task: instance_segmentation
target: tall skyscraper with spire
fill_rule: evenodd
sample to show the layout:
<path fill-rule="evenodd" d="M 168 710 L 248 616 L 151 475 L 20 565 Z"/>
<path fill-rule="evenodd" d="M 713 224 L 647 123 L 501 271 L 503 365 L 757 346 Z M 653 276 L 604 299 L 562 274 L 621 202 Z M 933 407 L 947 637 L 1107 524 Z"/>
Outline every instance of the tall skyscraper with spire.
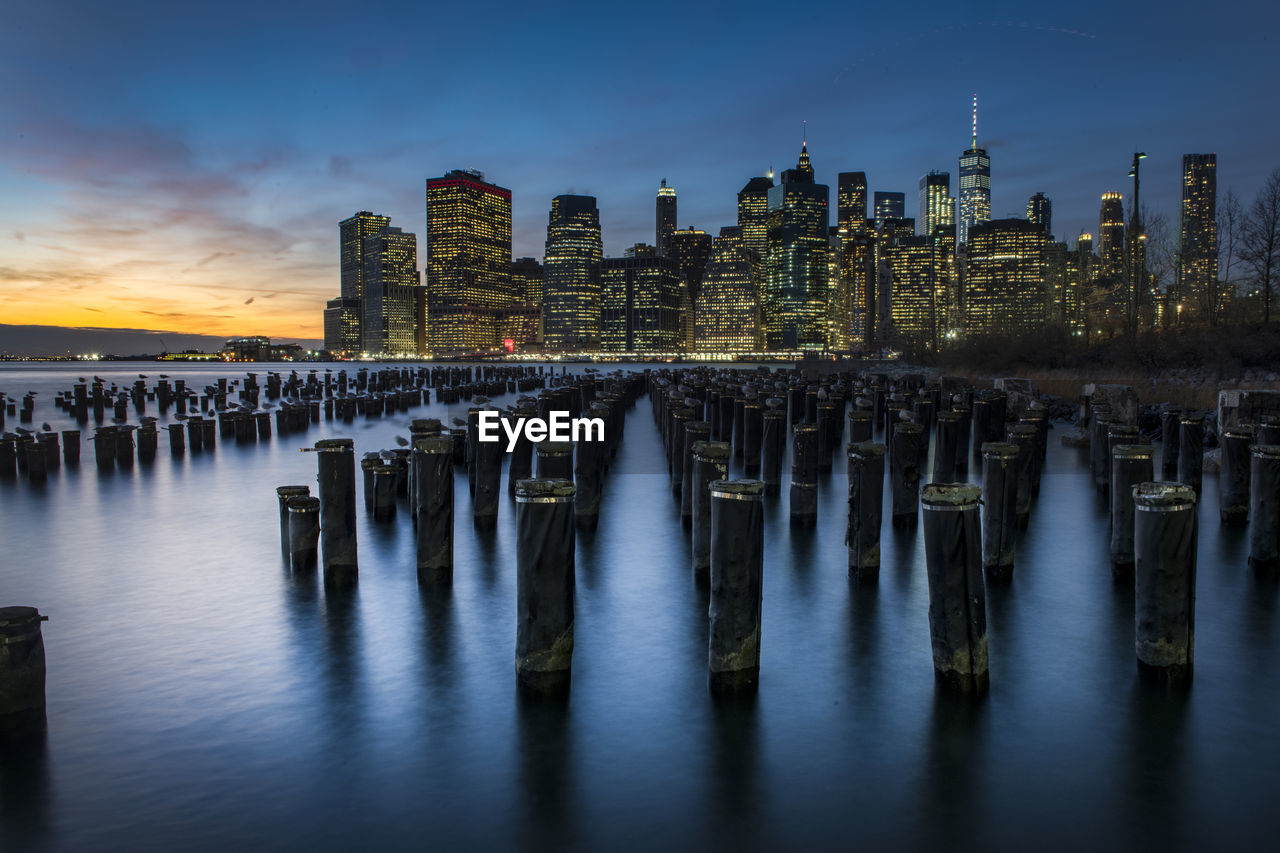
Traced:
<path fill-rule="evenodd" d="M 979 148 L 977 125 L 977 94 L 973 98 L 972 138 L 970 148 L 962 153 L 959 160 L 959 224 L 958 243 L 968 243 L 968 231 L 974 225 L 991 220 L 991 183 L 990 160 L 985 149 Z"/>
<path fill-rule="evenodd" d="M 665 177 L 661 182 L 656 199 L 656 219 L 655 242 L 659 256 L 664 257 L 670 255 L 671 245 L 671 237 L 677 228 L 677 198 L 675 188 L 668 187 Z"/>
<path fill-rule="evenodd" d="M 782 172 L 781 183 L 768 191 L 768 240 L 764 300 L 766 347 L 771 350 L 823 349 L 827 342 L 827 320 L 829 233 L 829 187 L 817 184 L 805 141 L 802 146 L 796 168 Z"/>

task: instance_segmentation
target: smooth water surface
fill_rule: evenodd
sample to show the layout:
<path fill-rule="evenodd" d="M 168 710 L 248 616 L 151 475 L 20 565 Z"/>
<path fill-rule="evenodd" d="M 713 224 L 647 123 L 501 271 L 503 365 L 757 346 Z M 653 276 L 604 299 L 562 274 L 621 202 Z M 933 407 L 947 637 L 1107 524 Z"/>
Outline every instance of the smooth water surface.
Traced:
<path fill-rule="evenodd" d="M 419 591 L 408 512 L 378 524 L 359 510 L 359 589 L 348 595 L 327 594 L 316 573 L 294 577 L 281 562 L 275 485 L 315 482 L 316 456 L 297 451 L 324 436 L 354 436 L 357 453 L 393 447 L 412 417 L 462 417 L 468 404 L 422 407 L 375 421 L 325 422 L 302 434 L 171 459 L 163 431 L 155 464 L 99 475 L 87 441 L 80 469 L 54 472 L 45 487 L 0 480 L 0 605 L 27 603 L 47 614 L 47 742 L 0 755 L 0 850 L 438 849 L 764 849 L 830 847 L 1196 849 L 1272 845 L 1280 830 L 1274 799 L 1280 788 L 1280 588 L 1248 570 L 1245 531 L 1219 527 L 1216 478 L 1206 475 L 1200 521 L 1195 678 L 1189 692 L 1169 694 L 1140 684 L 1133 653 L 1133 588 L 1111 579 L 1106 505 L 1093 492 L 1085 456 L 1051 438 L 1048 466 L 1010 586 L 987 588 L 992 688 L 977 702 L 937 693 L 932 672 L 922 534 L 886 526 L 879 584 L 850 583 L 844 541 L 847 483 L 841 459 L 822 481 L 817 529 L 791 530 L 784 492 L 766 504 L 763 651 L 759 694 L 753 701 L 714 702 L 706 690 L 707 592 L 696 585 L 648 401 L 643 396 L 628 416 L 624 443 L 607 478 L 598 530 L 578 535 L 574 676 L 568 702 L 529 701 L 515 689 L 514 505 L 504 498 L 496 531 L 473 530 L 465 472 L 456 481 L 455 579 L 449 591 Z M 104 364 L 0 366 L 0 392 L 40 391 L 34 423 L 66 428 L 50 400 L 88 370 L 122 385 L 165 368 L 197 388 L 246 366 Z"/>

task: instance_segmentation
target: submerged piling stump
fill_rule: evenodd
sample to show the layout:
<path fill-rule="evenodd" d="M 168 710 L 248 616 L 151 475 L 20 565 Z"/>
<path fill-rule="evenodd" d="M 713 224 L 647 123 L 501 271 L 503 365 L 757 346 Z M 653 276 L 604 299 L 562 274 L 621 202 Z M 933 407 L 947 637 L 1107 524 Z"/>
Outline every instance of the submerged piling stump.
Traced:
<path fill-rule="evenodd" d="M 1274 572 L 1280 568 L 1280 445 L 1257 444 L 1251 448 L 1251 469 L 1249 523 L 1249 563 L 1254 569 L 1267 572 Z"/>
<path fill-rule="evenodd" d="M 560 692 L 567 689 L 570 681 L 574 634 L 575 530 L 573 519 L 574 484 L 570 480 L 537 478 L 518 482 L 516 495 L 517 559 L 517 628 L 515 664 L 519 683 L 538 691 Z"/>
<path fill-rule="evenodd" d="M 691 520 L 692 532 L 692 566 L 695 577 L 702 582 L 709 578 L 711 537 L 711 522 L 710 483 L 727 479 L 731 450 L 730 443 L 724 442 L 698 441 L 692 447 L 693 473 L 691 487 L 693 500 Z"/>
<path fill-rule="evenodd" d="M 317 561 L 317 546 L 320 530 L 320 499 L 309 495 L 295 495 L 288 498 L 286 505 L 288 545 L 287 557 L 292 570 L 299 571 L 314 568 Z"/>
<path fill-rule="evenodd" d="M 412 457 L 414 489 L 414 511 L 416 535 L 416 563 L 419 582 L 428 584 L 451 580 L 453 563 L 454 471 L 453 441 L 450 436 L 438 435 L 419 439 L 414 445 Z"/>
<path fill-rule="evenodd" d="M 816 523 L 817 509 L 817 491 L 819 426 L 809 423 L 798 423 L 793 428 L 793 460 L 789 507 L 791 523 L 808 526 Z"/>
<path fill-rule="evenodd" d="M 1134 486 L 1154 480 L 1153 450 L 1150 446 L 1125 444 L 1112 447 L 1112 467 L 1110 505 L 1111 530 L 1110 535 L 1110 559 L 1113 571 L 1119 575 L 1126 576 L 1133 571 L 1135 560 L 1134 540 L 1135 510 L 1133 492 Z"/>
<path fill-rule="evenodd" d="M 310 496 L 310 487 L 305 485 L 285 485 L 276 487 L 278 501 L 282 555 L 288 558 L 291 538 L 289 525 L 290 519 L 288 505 L 290 497 Z"/>
<path fill-rule="evenodd" d="M 1017 526 L 1018 469 L 1019 445 L 1005 442 L 986 442 L 980 447 L 983 459 L 982 500 L 982 552 L 984 569 L 993 580 L 1005 581 L 1012 577 L 1015 561 Z"/>
<path fill-rule="evenodd" d="M 763 548 L 763 483 L 756 480 L 713 481 L 709 487 L 711 510 L 709 672 L 709 687 L 716 694 L 750 693 L 758 688 L 761 635 Z"/>
<path fill-rule="evenodd" d="M 1197 534 L 1196 494 L 1186 484 L 1144 483 L 1132 488 L 1135 507 L 1135 645 L 1140 673 L 1161 682 L 1184 683 L 1191 679 L 1194 654 L 1194 622 Z"/>
<path fill-rule="evenodd" d="M 1247 524 L 1250 498 L 1251 447 L 1255 442 L 1254 429 L 1248 425 L 1239 425 L 1226 430 L 1220 438 L 1221 456 L 1221 465 L 1218 479 L 1220 492 L 1220 519 L 1222 523 L 1233 525 Z"/>
<path fill-rule="evenodd" d="M 321 439 L 314 445 L 318 455 L 318 490 L 321 503 L 321 551 L 325 586 L 340 587 L 354 585 L 358 578 L 358 559 L 356 533 L 355 467 L 354 442 L 350 438 Z"/>
<path fill-rule="evenodd" d="M 945 686 L 965 692 L 982 692 L 989 684 L 985 591 L 982 564 L 981 522 L 979 516 L 981 488 L 968 484 L 934 484 L 925 486 L 921 499 L 924 512 L 924 534 L 929 594 L 929 620 L 935 674 Z"/>
<path fill-rule="evenodd" d="M 41 624 L 49 617 L 41 615 L 36 607 L 22 606 L 0 607 L 0 732 L 28 732 L 42 730 L 45 725 L 45 703 L 46 663 Z"/>
<path fill-rule="evenodd" d="M 877 581 L 880 565 L 880 540 L 883 512 L 883 490 L 886 448 L 884 444 L 868 441 L 849 443 L 847 450 L 849 501 L 846 537 L 849 573 L 861 582 Z"/>

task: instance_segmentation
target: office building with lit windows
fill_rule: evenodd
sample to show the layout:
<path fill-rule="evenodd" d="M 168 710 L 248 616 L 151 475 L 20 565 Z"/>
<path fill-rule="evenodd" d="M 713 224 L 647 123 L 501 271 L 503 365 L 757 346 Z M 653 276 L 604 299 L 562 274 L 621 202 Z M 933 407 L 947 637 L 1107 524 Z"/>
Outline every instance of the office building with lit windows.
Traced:
<path fill-rule="evenodd" d="M 549 214 L 543 266 L 543 333 L 546 350 L 554 352 L 585 352 L 599 350 L 600 334 L 602 241 L 598 209 L 595 197 L 580 195 L 560 195 L 553 199 Z"/>
<path fill-rule="evenodd" d="M 865 172 L 842 172 L 838 174 L 837 193 L 837 225 L 843 239 L 850 239 L 853 235 L 865 232 L 868 208 L 867 183 Z"/>
<path fill-rule="evenodd" d="M 738 194 L 738 216 L 737 220 L 745 247 L 755 252 L 762 263 L 767 256 L 768 248 L 768 194 L 774 184 L 772 173 L 767 177 L 752 177 Z"/>
<path fill-rule="evenodd" d="M 963 289 L 963 305 L 966 336 L 1015 336 L 1038 331 L 1046 322 L 1046 257 L 1047 237 L 1039 226 L 1025 219 L 1009 218 L 975 224 L 970 231 Z"/>
<path fill-rule="evenodd" d="M 865 230 L 844 241 L 841 258 L 841 275 L 845 279 L 849 309 L 849 325 L 847 348 L 856 350 L 868 348 L 876 338 L 876 282 L 875 237 Z"/>
<path fill-rule="evenodd" d="M 666 256 L 675 260 L 678 272 L 686 284 L 691 299 L 696 300 L 712 246 L 712 237 L 707 232 L 690 227 L 673 231 Z"/>
<path fill-rule="evenodd" d="M 1026 218 L 1033 223 L 1039 225 L 1047 236 L 1052 236 L 1052 203 L 1043 192 L 1037 192 L 1029 198 L 1026 209 Z"/>
<path fill-rule="evenodd" d="M 921 229 L 921 235 L 932 237 L 940 226 L 955 227 L 955 201 L 950 195 L 950 176 L 949 172 L 931 171 L 919 179 L 919 207 L 917 221 Z"/>
<path fill-rule="evenodd" d="M 427 344 L 432 353 L 495 351 L 499 345 L 498 311 L 514 302 L 511 280 L 511 191 L 486 181 L 482 173 L 472 170 L 453 170 L 442 176 L 426 180 L 426 238 Z"/>
<path fill-rule="evenodd" d="M 967 243 L 969 229 L 978 224 L 991 220 L 991 166 L 990 159 L 985 149 L 979 147 L 977 127 L 977 95 L 973 100 L 973 117 L 971 146 L 959 156 L 959 206 L 958 241 L 961 245 Z"/>
<path fill-rule="evenodd" d="M 936 350 L 944 333 L 947 309 L 945 292 L 936 275 L 933 240 L 926 236 L 911 235 L 900 238 L 885 247 L 883 255 L 889 271 L 889 309 L 892 337 L 896 343 L 918 350 Z"/>
<path fill-rule="evenodd" d="M 695 323 L 694 348 L 700 352 L 715 353 L 759 352 L 763 349 L 760 333 L 760 314 L 756 283 L 759 263 L 758 256 L 746 247 L 740 228 L 724 227 L 714 240 L 699 294 L 695 304 Z"/>
<path fill-rule="evenodd" d="M 512 261 L 511 268 L 511 287 L 513 299 L 518 302 L 530 303 L 537 306 L 541 306 L 543 295 L 542 264 L 534 257 L 524 257 Z"/>
<path fill-rule="evenodd" d="M 1204 313 L 1210 307 L 1211 295 L 1217 293 L 1218 261 L 1216 215 L 1216 153 L 1203 154 L 1188 154 L 1183 156 L 1182 197 L 1180 215 L 1181 283 L 1179 297 L 1186 310 Z"/>
<path fill-rule="evenodd" d="M 404 232 L 400 228 L 388 226 L 363 239 L 363 329 L 362 352 L 398 356 L 419 355 L 422 342 L 419 337 L 424 306 L 424 290 L 420 285 L 420 275 L 417 269 L 417 242 L 415 234 Z"/>
<path fill-rule="evenodd" d="M 675 189 L 668 186 L 665 178 L 663 178 L 655 202 L 656 219 L 655 242 L 659 256 L 665 256 L 671 253 L 671 239 L 673 234 L 677 229 L 677 197 Z"/>
<path fill-rule="evenodd" d="M 325 350 L 336 355 L 348 355 L 360 353 L 362 342 L 360 321 L 361 311 L 361 303 L 353 298 L 338 297 L 327 302 L 323 313 L 324 345 Z"/>
<path fill-rule="evenodd" d="M 354 336 L 346 337 L 341 341 L 340 351 L 357 352 L 363 346 L 364 264 L 363 251 L 365 238 L 389 226 L 390 217 L 366 211 L 360 211 L 340 222 L 340 298 L 345 300 L 344 306 L 348 312 L 354 309 L 356 313 Z M 351 322 L 349 313 L 339 320 L 339 328 L 351 332 Z"/>
<path fill-rule="evenodd" d="M 823 349 L 827 342 L 827 317 L 829 234 L 829 187 L 814 182 L 814 173 L 806 145 L 802 149 L 795 169 L 783 171 L 780 184 L 768 190 L 768 252 L 766 258 L 765 286 L 762 303 L 767 348 L 771 350 Z"/>
<path fill-rule="evenodd" d="M 604 259 L 601 264 L 600 285 L 600 350 L 644 354 L 671 353 L 682 349 L 680 322 L 682 284 L 677 265 L 671 257 L 634 256 Z"/>
<path fill-rule="evenodd" d="M 875 226 L 879 230 L 887 219 L 896 219 L 900 220 L 905 218 L 905 194 L 901 192 L 876 191 L 873 196 Z"/>
<path fill-rule="evenodd" d="M 1125 243 L 1126 229 L 1122 194 L 1118 192 L 1106 192 L 1101 197 L 1097 251 L 1100 266 L 1099 277 L 1104 286 L 1111 287 L 1117 286 L 1124 281 L 1126 260 Z"/>

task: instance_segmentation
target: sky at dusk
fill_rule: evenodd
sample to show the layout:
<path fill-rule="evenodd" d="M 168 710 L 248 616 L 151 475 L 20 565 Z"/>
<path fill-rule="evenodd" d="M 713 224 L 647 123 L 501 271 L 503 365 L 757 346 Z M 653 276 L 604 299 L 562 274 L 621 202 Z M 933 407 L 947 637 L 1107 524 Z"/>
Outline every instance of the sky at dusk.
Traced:
<path fill-rule="evenodd" d="M 8 4 L 0 32 L 0 323 L 94 326 L 319 339 L 323 302 L 338 293 L 338 221 L 363 208 L 384 214 L 419 238 L 419 268 L 424 264 L 424 178 L 471 167 L 513 191 L 513 253 L 542 257 L 549 199 L 565 191 L 597 195 L 607 256 L 654 237 L 653 196 L 662 177 L 679 193 L 679 224 L 715 231 L 736 221 L 736 193 L 751 176 L 794 165 L 804 120 L 818 180 L 834 187 L 838 171 L 864 170 L 871 189 L 907 192 L 907 215 L 914 215 L 918 177 L 932 168 L 949 171 L 956 194 L 958 154 L 969 145 L 970 97 L 980 96 L 980 140 L 992 157 L 992 216 L 1024 215 L 1027 196 L 1042 190 L 1052 199 L 1058 239 L 1096 230 L 1099 194 L 1129 188 L 1131 152 L 1144 149 L 1143 202 L 1176 221 L 1183 153 L 1217 152 L 1220 193 L 1230 185 L 1247 200 L 1280 160 L 1278 8 L 1269 3 L 718 3 L 259 3 L 212 4 L 63 2 Z"/>

